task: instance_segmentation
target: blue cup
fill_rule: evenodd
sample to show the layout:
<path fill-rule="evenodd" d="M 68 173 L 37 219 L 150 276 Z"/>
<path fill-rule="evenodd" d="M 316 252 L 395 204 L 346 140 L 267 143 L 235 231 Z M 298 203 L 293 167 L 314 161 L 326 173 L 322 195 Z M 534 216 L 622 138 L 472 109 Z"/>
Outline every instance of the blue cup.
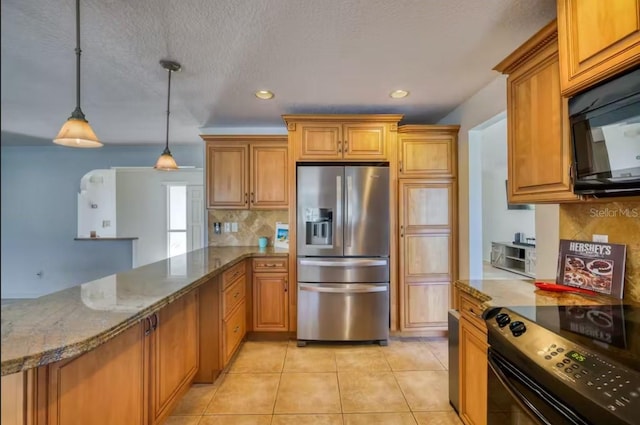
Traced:
<path fill-rule="evenodd" d="M 266 237 L 260 237 L 258 241 L 259 243 L 259 247 L 262 248 L 266 248 L 268 244 L 268 238 Z"/>

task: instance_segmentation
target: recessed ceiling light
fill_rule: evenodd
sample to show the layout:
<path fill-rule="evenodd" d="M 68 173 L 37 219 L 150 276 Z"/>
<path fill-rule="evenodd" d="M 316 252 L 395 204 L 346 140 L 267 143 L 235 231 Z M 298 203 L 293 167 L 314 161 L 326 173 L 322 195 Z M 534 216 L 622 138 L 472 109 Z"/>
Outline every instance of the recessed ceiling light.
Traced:
<path fill-rule="evenodd" d="M 404 97 L 408 96 L 409 92 L 405 90 L 395 90 L 390 93 L 390 97 L 396 99 L 404 98 Z"/>
<path fill-rule="evenodd" d="M 274 97 L 274 93 L 268 90 L 260 90 L 255 92 L 255 96 L 261 99 L 266 100 L 272 99 Z"/>

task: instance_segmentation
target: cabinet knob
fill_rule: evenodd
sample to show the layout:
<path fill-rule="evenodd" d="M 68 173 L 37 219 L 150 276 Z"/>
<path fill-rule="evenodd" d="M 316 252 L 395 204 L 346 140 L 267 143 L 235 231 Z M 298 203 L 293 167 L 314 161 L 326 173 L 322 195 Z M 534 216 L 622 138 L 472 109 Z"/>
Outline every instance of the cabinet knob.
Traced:
<path fill-rule="evenodd" d="M 348 150 L 348 142 L 346 139 L 344 142 L 344 151 L 347 152 Z"/>
<path fill-rule="evenodd" d="M 251 203 L 254 203 L 254 192 L 251 192 Z"/>
<path fill-rule="evenodd" d="M 403 165 L 402 161 L 399 161 L 399 172 L 402 172 L 403 170 Z"/>
<path fill-rule="evenodd" d="M 341 142 L 339 141 L 337 142 L 338 146 L 338 152 L 341 153 L 342 153 Z"/>
<path fill-rule="evenodd" d="M 146 317 L 145 320 L 145 326 L 144 335 L 146 336 L 150 335 L 150 334 L 152 330 L 151 320 L 150 317 Z"/>
<path fill-rule="evenodd" d="M 234 299 L 238 297 L 239 296 L 239 292 L 236 292 L 233 296 Z"/>
<path fill-rule="evenodd" d="M 159 323 L 159 318 L 156 312 L 151 317 L 152 332 L 153 330 L 154 332 L 157 328 Z"/>
<path fill-rule="evenodd" d="M 234 329 L 234 333 L 237 333 L 239 330 L 240 329 L 239 326 L 236 326 Z"/>
<path fill-rule="evenodd" d="M 288 280 L 286 277 L 284 280 L 284 292 L 288 292 Z"/>
<path fill-rule="evenodd" d="M 403 237 L 404 235 L 404 227 L 402 224 L 400 227 L 400 237 Z"/>
<path fill-rule="evenodd" d="M 244 195 L 244 199 L 245 205 L 248 201 L 248 194 L 246 191 Z"/>

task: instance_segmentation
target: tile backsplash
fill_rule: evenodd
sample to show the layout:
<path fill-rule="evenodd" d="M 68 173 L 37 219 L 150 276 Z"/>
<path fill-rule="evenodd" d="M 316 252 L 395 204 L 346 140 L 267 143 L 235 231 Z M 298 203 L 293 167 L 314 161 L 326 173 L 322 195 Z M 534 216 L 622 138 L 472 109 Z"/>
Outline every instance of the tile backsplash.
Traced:
<path fill-rule="evenodd" d="M 559 234 L 561 239 L 571 239 L 591 241 L 593 234 L 608 235 L 608 241 L 612 243 L 625 244 L 627 250 L 624 294 L 624 298 L 640 302 L 640 202 L 611 202 L 607 203 L 595 203 L 561 204 L 559 210 Z"/>
<path fill-rule="evenodd" d="M 273 246 L 276 222 L 288 223 L 288 210 L 208 210 L 208 236 L 209 246 L 258 246 L 258 237 L 265 236 L 269 238 L 269 246 Z M 220 234 L 214 234 L 214 223 L 234 222 L 238 223 L 238 232 L 223 232 Z"/>

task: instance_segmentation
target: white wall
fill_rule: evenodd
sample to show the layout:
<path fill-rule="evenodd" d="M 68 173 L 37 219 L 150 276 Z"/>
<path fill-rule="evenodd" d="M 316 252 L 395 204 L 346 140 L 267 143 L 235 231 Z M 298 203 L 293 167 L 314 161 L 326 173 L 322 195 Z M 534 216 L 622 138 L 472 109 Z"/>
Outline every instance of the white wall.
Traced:
<path fill-rule="evenodd" d="M 481 262 L 482 252 L 482 241 L 470 237 L 470 225 L 477 226 L 474 216 L 469 214 L 469 199 L 477 198 L 477 193 L 470 194 L 470 186 L 477 190 L 473 185 L 477 183 L 469 173 L 471 161 L 480 161 L 478 155 L 482 152 L 477 149 L 470 149 L 469 142 L 477 143 L 481 138 L 474 135 L 473 129 L 506 110 L 506 76 L 499 75 L 492 81 L 442 119 L 438 124 L 457 124 L 461 126 L 458 137 L 458 168 L 459 258 L 459 277 L 463 279 L 470 278 L 482 279 L 482 266 Z M 558 205 L 541 206 L 536 207 L 536 251 L 538 252 L 537 275 L 544 277 L 548 270 L 553 269 L 555 273 L 558 244 L 559 214 Z M 475 261 L 471 262 L 471 253 L 473 249 Z"/>
<path fill-rule="evenodd" d="M 115 170 L 102 169 L 98 170 L 93 170 L 83 176 L 80 182 L 80 191 L 78 194 L 78 229 L 77 233 L 78 237 L 89 237 L 91 231 L 96 231 L 97 237 L 112 237 L 116 236 L 116 228 L 117 224 L 116 215 L 116 192 Z"/>
<path fill-rule="evenodd" d="M 203 185 L 203 169 L 182 169 L 170 172 L 160 172 L 151 168 L 116 168 L 116 192 L 117 218 L 118 224 L 117 235 L 121 237 L 139 237 L 134 255 L 133 267 L 138 267 L 167 258 L 167 188 L 166 183 L 183 183 L 187 185 Z"/>
<path fill-rule="evenodd" d="M 515 232 L 523 232 L 528 237 L 535 237 L 535 210 L 508 210 L 507 205 L 506 188 L 505 183 L 507 176 L 507 122 L 506 117 L 480 131 L 481 137 L 480 144 L 481 153 L 482 217 L 482 257 L 484 261 L 490 261 L 491 249 L 491 242 L 512 242 Z"/>

